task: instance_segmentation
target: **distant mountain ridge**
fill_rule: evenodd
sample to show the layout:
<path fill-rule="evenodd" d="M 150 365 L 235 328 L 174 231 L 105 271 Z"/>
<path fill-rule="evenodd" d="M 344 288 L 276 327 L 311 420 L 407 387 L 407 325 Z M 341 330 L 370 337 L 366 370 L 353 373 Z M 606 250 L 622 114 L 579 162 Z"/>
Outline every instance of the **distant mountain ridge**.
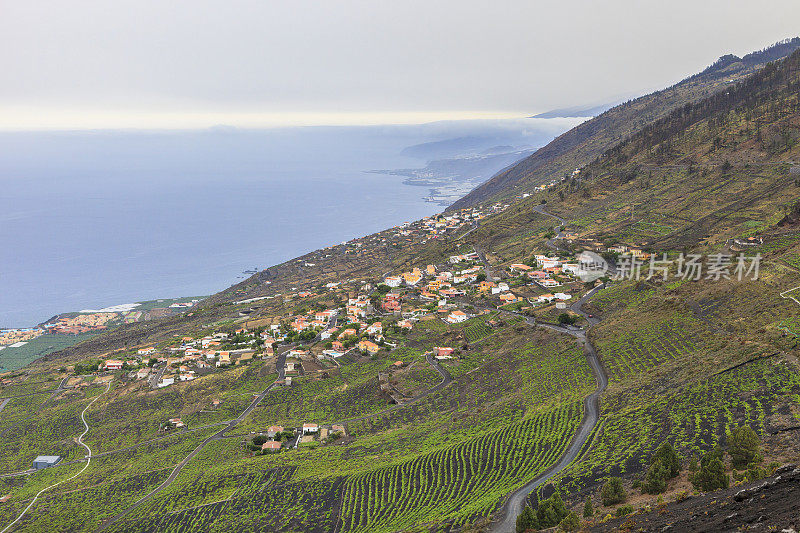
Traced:
<path fill-rule="evenodd" d="M 748 54 L 741 58 L 731 54 L 723 56 L 703 71 L 687 78 L 672 86 L 629 101 L 614 107 L 568 131 L 531 155 L 499 173 L 450 206 L 450 211 L 530 192 L 537 185 L 561 178 L 567 173 L 590 162 L 598 156 L 674 110 L 712 95 L 733 83 L 749 76 L 770 62 L 784 58 L 800 47 L 800 38 L 796 37 L 781 41 L 765 49 Z"/>
<path fill-rule="evenodd" d="M 567 118 L 590 117 L 594 117 L 623 102 L 621 101 L 616 101 L 592 106 L 576 106 L 556 109 L 534 115 L 528 118 Z"/>

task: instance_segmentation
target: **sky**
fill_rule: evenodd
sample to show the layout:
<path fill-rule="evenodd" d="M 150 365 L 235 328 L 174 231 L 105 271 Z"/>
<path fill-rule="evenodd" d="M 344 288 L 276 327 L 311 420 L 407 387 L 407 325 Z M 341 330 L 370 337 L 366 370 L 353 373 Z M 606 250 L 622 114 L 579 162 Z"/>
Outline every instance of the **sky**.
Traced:
<path fill-rule="evenodd" d="M 300 124 L 416 123 L 442 119 L 519 117 L 566 106 L 603 103 L 642 94 L 671 84 L 704 68 L 725 52 L 742 55 L 799 33 L 800 3 L 796 0 L 657 0 L 382 1 L 160 0 L 24 0 L 0 0 L 0 129 L 199 128 L 222 124 L 247 127 Z"/>

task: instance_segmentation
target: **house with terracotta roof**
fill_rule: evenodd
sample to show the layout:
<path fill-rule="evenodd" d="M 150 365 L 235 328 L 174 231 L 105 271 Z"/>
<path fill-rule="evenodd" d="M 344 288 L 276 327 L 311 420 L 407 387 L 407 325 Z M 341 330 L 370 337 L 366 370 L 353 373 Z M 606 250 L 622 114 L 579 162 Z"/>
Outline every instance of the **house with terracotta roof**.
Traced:
<path fill-rule="evenodd" d="M 302 427 L 302 430 L 303 434 L 313 433 L 317 433 L 319 430 L 319 425 L 315 423 L 304 423 Z"/>
<path fill-rule="evenodd" d="M 261 450 L 267 452 L 271 453 L 275 453 L 280 452 L 282 445 L 280 442 L 274 441 L 267 441 L 262 444 Z"/>
<path fill-rule="evenodd" d="M 466 321 L 469 317 L 467 314 L 460 310 L 454 310 L 448 315 L 447 320 L 450 323 L 458 323 Z"/>
<path fill-rule="evenodd" d="M 506 304 L 512 303 L 516 303 L 522 299 L 518 297 L 517 296 L 510 292 L 502 294 L 498 297 Z"/>
<path fill-rule="evenodd" d="M 107 370 L 119 370 L 121 369 L 123 365 L 123 361 L 119 360 L 111 359 L 105 361 L 104 368 Z"/>
<path fill-rule="evenodd" d="M 497 285 L 493 282 L 489 281 L 483 281 L 479 283 L 478 282 L 477 288 L 478 292 L 483 294 L 488 293 Z"/>
<path fill-rule="evenodd" d="M 358 344 L 358 349 L 363 353 L 368 353 L 372 355 L 376 354 L 380 349 L 380 346 L 368 340 L 361 340 Z"/>

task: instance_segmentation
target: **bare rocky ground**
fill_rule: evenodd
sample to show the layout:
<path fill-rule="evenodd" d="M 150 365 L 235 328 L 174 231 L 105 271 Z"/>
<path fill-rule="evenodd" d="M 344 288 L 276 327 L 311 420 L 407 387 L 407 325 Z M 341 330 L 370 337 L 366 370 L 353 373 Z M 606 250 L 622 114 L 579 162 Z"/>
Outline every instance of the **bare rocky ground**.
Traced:
<path fill-rule="evenodd" d="M 788 465 L 778 469 L 774 475 L 759 481 L 712 493 L 689 497 L 682 501 L 662 505 L 649 512 L 612 520 L 593 526 L 588 530 L 598 532 L 620 531 L 653 532 L 726 532 L 730 531 L 779 532 L 794 532 L 800 528 L 800 469 L 795 465 Z"/>

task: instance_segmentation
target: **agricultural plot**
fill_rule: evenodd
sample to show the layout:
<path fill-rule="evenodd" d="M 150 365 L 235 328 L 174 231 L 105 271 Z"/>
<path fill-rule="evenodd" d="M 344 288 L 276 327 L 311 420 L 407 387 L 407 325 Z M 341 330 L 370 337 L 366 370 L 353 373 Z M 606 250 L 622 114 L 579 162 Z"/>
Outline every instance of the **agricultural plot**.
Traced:
<path fill-rule="evenodd" d="M 469 343 L 474 343 L 492 334 L 493 332 L 492 328 L 485 322 L 487 321 L 481 319 L 481 320 L 467 326 L 464 330 L 465 337 Z"/>
<path fill-rule="evenodd" d="M 361 532 L 395 531 L 429 523 L 441 523 L 458 526 L 491 514 L 496 508 L 502 496 L 527 481 L 556 461 L 567 446 L 581 418 L 581 403 L 575 402 L 454 446 L 423 455 L 404 463 L 348 478 L 342 498 L 342 530 Z"/>
<path fill-rule="evenodd" d="M 800 313 L 798 316 L 794 316 L 788 317 L 778 324 L 779 328 L 796 337 L 800 337 Z"/>
<path fill-rule="evenodd" d="M 0 351 L 0 372 L 6 372 L 22 368 L 36 359 L 48 354 L 65 349 L 96 336 L 97 332 L 89 332 L 75 335 L 43 335 L 29 341 L 25 345 L 18 347 L 8 347 Z"/>
<path fill-rule="evenodd" d="M 557 482 L 569 493 L 575 494 L 607 476 L 643 472 L 653 451 L 664 441 L 672 443 L 684 457 L 696 456 L 718 445 L 724 445 L 726 433 L 731 427 L 743 424 L 749 425 L 762 435 L 775 429 L 772 416 L 792 402 L 800 403 L 800 375 L 786 363 L 769 359 L 764 359 L 696 383 L 676 392 L 659 397 L 652 401 L 633 401 L 629 396 L 610 399 L 603 417 L 603 427 L 584 459 L 570 467 Z"/>
<path fill-rule="evenodd" d="M 661 223 L 652 222 L 644 220 L 640 220 L 627 227 L 625 232 L 622 235 L 622 239 L 628 241 L 642 240 L 642 239 L 659 237 L 667 235 L 675 231 L 675 227 Z"/>
<path fill-rule="evenodd" d="M 691 328 L 685 322 L 677 320 L 667 320 L 650 325 L 645 328 L 637 328 L 617 333 L 613 337 L 598 341 L 597 346 L 606 369 L 611 379 L 619 381 L 625 378 L 637 375 L 651 368 L 658 366 L 671 359 L 680 358 L 695 349 L 695 342 L 689 332 Z"/>
<path fill-rule="evenodd" d="M 796 269 L 800 270 L 800 254 L 796 253 L 788 254 L 782 257 L 781 260 L 788 265 Z"/>
<path fill-rule="evenodd" d="M 605 311 L 619 307 L 622 308 L 635 308 L 647 301 L 656 294 L 656 290 L 645 286 L 639 286 L 634 283 L 623 283 L 615 283 L 608 287 L 598 292 L 591 300 L 591 305 Z"/>
<path fill-rule="evenodd" d="M 755 248 L 755 250 L 763 254 L 767 254 L 776 251 L 785 249 L 795 244 L 800 241 L 800 232 L 793 233 L 789 233 L 776 237 L 765 239 L 764 244 Z"/>
<path fill-rule="evenodd" d="M 16 396 L 34 393 L 43 393 L 55 389 L 58 385 L 58 381 L 54 380 L 48 381 L 27 381 L 16 383 L 0 388 L 0 398 Z"/>

